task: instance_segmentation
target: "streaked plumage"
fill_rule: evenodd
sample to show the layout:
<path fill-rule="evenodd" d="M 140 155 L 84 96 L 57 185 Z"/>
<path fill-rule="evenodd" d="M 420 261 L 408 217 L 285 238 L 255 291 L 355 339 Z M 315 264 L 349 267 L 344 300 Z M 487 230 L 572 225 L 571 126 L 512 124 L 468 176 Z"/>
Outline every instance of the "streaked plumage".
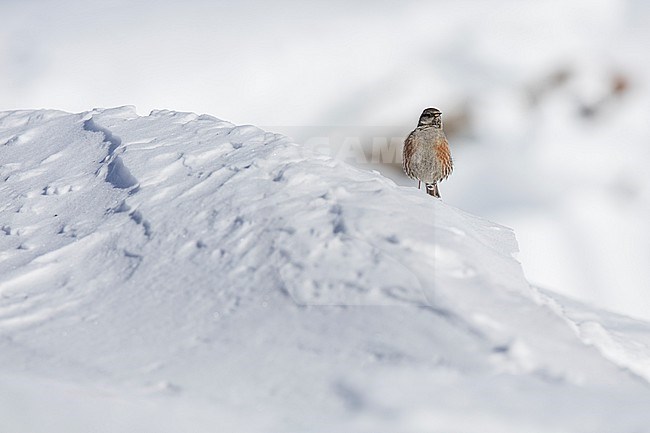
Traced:
<path fill-rule="evenodd" d="M 427 108 L 423 112 L 416 127 L 405 140 L 403 156 L 403 169 L 409 177 L 425 183 L 427 193 L 435 197 L 440 197 L 437 184 L 448 177 L 453 172 L 453 164 L 447 140 L 442 127 L 441 112 L 435 108 Z"/>

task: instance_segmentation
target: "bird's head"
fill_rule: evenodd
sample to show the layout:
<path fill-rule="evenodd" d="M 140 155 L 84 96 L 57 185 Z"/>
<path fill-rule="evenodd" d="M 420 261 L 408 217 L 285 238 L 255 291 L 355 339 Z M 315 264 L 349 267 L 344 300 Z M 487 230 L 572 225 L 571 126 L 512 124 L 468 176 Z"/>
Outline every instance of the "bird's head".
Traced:
<path fill-rule="evenodd" d="M 426 108 L 422 113 L 418 122 L 418 126 L 433 126 L 437 128 L 442 128 L 441 111 L 436 108 Z"/>

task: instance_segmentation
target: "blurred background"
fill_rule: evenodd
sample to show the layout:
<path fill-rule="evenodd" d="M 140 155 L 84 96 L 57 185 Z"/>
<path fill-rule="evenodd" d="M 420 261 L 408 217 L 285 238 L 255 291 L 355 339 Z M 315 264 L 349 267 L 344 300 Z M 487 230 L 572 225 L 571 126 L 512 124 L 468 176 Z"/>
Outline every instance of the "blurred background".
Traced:
<path fill-rule="evenodd" d="M 205 113 L 240 124 L 252 124 L 292 136 L 297 142 L 391 177 L 397 184 L 416 186 L 401 174 L 401 142 L 415 126 L 422 109 L 431 106 L 441 109 L 456 166 L 455 174 L 440 186 L 444 202 L 515 229 L 521 250 L 519 258 L 531 283 L 625 314 L 650 319 L 650 105 L 649 82 L 650 2 L 641 0 L 517 1 L 330 1 L 326 2 L 161 0 L 97 1 L 1 0 L 0 9 L 0 110 L 48 108 L 81 113 L 96 107 L 135 105 L 141 116 L 156 108 Z"/>

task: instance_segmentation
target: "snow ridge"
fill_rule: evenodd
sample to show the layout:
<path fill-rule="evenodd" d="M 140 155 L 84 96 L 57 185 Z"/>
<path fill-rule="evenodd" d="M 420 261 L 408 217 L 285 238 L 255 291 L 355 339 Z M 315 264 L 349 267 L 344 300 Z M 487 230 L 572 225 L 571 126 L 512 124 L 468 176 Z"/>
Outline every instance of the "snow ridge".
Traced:
<path fill-rule="evenodd" d="M 138 183 L 136 177 L 135 179 L 116 153 L 122 143 L 120 138 L 115 136 L 107 129 L 103 128 L 95 123 L 94 118 L 91 117 L 83 123 L 83 129 L 90 132 L 95 132 L 103 134 L 104 138 L 104 142 L 108 143 L 108 152 L 103 162 L 107 163 L 106 181 L 110 183 L 117 188 L 126 189 L 134 186 Z"/>
<path fill-rule="evenodd" d="M 650 404 L 647 382 L 603 357 L 597 349 L 583 341 L 563 315 L 529 287 L 515 258 L 517 244 L 512 230 L 481 219 L 379 176 L 309 152 L 282 136 L 248 125 L 236 126 L 210 116 L 161 110 L 142 117 L 129 107 L 75 114 L 47 111 L 0 113 L 2 222 L 0 280 L 0 386 L 0 427 L 24 428 L 29 413 L 46 413 L 30 431 L 48 431 L 48 425 L 68 425 L 68 431 L 141 425 L 145 412 L 156 431 L 214 431 L 215 427 L 231 431 L 407 431 L 519 432 L 526 431 L 582 432 L 637 431 L 650 420 L 644 409 Z M 76 398 L 51 399 L 34 394 L 40 385 L 59 390 L 74 385 L 76 395 L 87 395 L 90 415 L 70 425 L 65 411 L 44 410 L 78 403 Z M 143 411 L 118 411 L 116 403 L 106 396 L 121 396 Z"/>

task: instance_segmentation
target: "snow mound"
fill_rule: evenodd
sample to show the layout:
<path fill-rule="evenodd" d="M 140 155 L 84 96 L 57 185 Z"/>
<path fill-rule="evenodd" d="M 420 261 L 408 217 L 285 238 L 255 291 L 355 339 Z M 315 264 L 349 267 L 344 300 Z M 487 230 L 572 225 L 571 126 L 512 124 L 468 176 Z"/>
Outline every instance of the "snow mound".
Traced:
<path fill-rule="evenodd" d="M 517 246 L 513 231 L 457 210 L 414 189 L 397 186 L 388 179 L 309 152 L 284 137 L 249 126 L 237 126 L 206 115 L 160 111 L 141 118 L 129 107 L 74 114 L 51 111 L 0 112 L 0 223 L 0 431 L 58 432 L 115 431 L 313 431 L 612 432 L 642 431 L 650 420 L 649 370 L 638 360 L 648 359 L 650 326 L 636 321 L 636 337 L 624 339 L 624 319 L 613 315 L 598 326 L 599 313 L 574 307 L 568 312 L 550 295 L 529 287 L 514 256 Z M 594 324 L 580 324 L 587 315 Z"/>

